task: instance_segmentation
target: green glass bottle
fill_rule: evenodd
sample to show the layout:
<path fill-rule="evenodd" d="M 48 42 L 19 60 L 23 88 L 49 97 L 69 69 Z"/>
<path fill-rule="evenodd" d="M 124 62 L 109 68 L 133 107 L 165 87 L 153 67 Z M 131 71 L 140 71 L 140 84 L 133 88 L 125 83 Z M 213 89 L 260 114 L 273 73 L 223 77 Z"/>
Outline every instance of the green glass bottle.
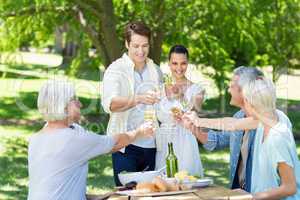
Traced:
<path fill-rule="evenodd" d="M 178 171 L 178 161 L 173 149 L 173 143 L 168 143 L 168 154 L 166 158 L 166 167 L 167 177 L 174 177 L 175 175 Z"/>

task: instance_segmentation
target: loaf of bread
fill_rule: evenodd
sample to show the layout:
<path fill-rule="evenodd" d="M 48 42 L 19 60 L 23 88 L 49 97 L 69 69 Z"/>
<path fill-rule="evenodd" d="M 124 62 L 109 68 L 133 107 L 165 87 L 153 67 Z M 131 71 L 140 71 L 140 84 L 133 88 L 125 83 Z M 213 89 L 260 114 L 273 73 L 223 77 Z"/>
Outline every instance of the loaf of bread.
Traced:
<path fill-rule="evenodd" d="M 144 193 L 161 192 L 165 192 L 174 191 L 185 190 L 188 188 L 181 188 L 181 186 L 179 184 L 175 183 L 167 183 L 165 180 L 158 176 L 159 177 L 155 177 L 152 181 L 152 183 L 150 182 L 146 182 L 138 183 L 136 186 L 136 190 L 140 191 L 138 192 L 140 193 Z"/>
<path fill-rule="evenodd" d="M 180 188 L 179 184 L 175 183 L 168 183 L 168 191 L 179 191 L 180 189 Z"/>
<path fill-rule="evenodd" d="M 136 190 L 139 190 L 140 193 L 145 193 L 158 192 L 160 191 L 158 187 L 153 183 L 148 182 L 144 182 L 142 183 L 138 183 L 136 187 Z"/>
<path fill-rule="evenodd" d="M 159 190 L 160 192 L 164 192 L 168 191 L 168 186 L 167 182 L 160 177 L 156 177 L 152 180 L 152 184 L 153 182 Z"/>

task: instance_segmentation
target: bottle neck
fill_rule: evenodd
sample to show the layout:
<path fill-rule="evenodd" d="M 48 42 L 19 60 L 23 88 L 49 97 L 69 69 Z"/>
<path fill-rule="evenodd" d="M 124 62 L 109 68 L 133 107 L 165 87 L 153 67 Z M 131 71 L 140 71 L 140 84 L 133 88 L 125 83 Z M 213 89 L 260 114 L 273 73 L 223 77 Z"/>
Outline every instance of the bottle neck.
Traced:
<path fill-rule="evenodd" d="M 173 144 L 174 143 L 170 143 L 169 146 L 169 154 L 174 155 Z"/>

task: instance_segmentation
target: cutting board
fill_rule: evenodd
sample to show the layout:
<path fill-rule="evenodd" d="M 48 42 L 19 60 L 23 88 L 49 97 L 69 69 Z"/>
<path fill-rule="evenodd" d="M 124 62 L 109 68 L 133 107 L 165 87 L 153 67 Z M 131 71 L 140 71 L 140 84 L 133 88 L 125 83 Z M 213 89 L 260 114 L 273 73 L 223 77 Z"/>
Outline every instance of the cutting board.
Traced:
<path fill-rule="evenodd" d="M 116 194 L 129 196 L 142 197 L 150 197 L 159 196 L 174 195 L 190 193 L 196 192 L 197 191 L 196 189 L 192 189 L 192 190 L 173 191 L 167 192 L 159 192 L 145 193 L 141 193 L 136 190 L 129 190 L 121 191 L 117 191 Z"/>

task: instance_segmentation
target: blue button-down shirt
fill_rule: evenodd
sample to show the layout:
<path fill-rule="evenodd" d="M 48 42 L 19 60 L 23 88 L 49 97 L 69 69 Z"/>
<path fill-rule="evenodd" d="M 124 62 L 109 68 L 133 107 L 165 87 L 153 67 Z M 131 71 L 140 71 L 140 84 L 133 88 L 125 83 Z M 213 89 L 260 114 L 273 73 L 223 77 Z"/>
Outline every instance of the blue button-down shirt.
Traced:
<path fill-rule="evenodd" d="M 242 140 L 244 131 L 218 131 L 210 130 L 208 133 L 208 142 L 204 146 L 204 148 L 210 151 L 230 147 L 230 184 L 231 188 L 240 188 L 239 182 L 237 177 L 239 158 L 240 157 Z M 252 169 L 253 151 L 254 141 L 256 130 L 257 129 L 248 131 L 249 136 L 248 145 L 248 155 L 246 164 L 245 177 L 245 182 L 244 189 L 249 192 L 251 191 L 251 177 Z M 234 114 L 233 118 L 245 118 L 245 113 L 241 110 Z"/>

